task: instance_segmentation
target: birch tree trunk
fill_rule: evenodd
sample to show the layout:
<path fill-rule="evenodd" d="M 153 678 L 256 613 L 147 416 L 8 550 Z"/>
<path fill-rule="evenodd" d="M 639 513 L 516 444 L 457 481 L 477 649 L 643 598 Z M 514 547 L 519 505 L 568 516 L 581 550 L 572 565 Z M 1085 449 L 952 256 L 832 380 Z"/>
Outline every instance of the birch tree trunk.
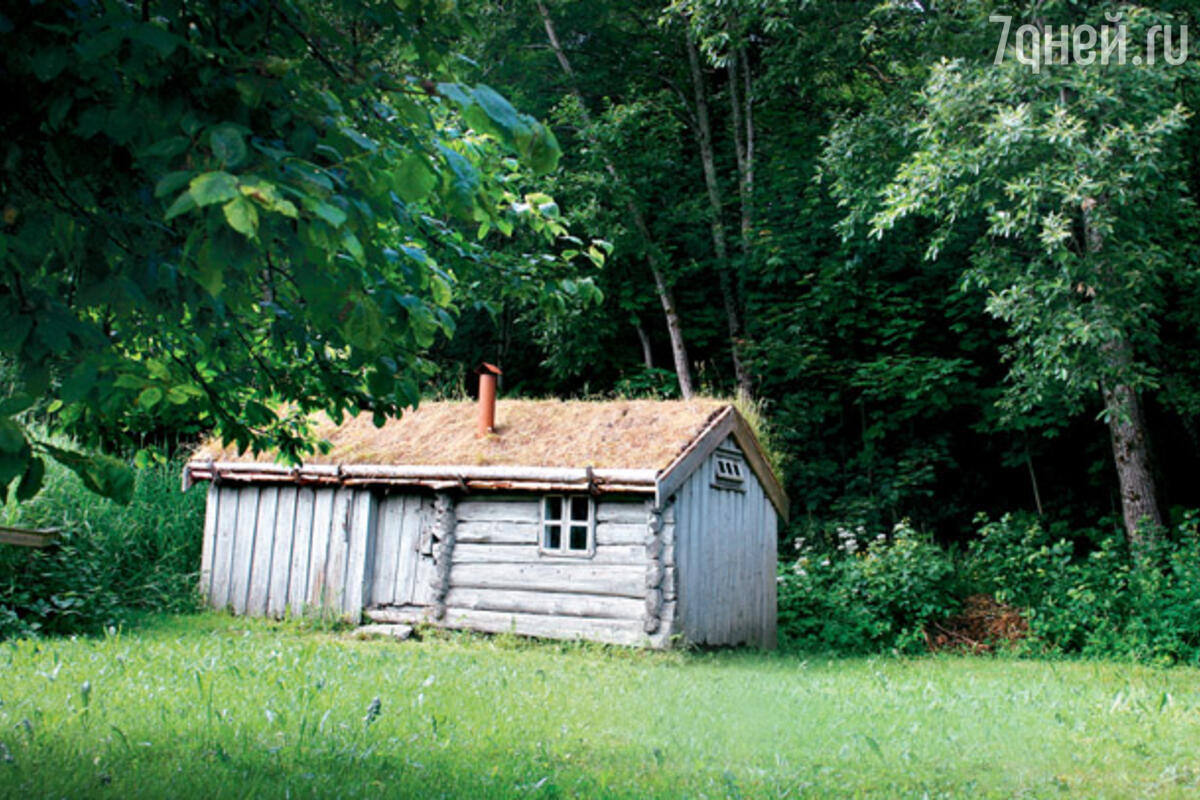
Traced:
<path fill-rule="evenodd" d="M 639 320 L 635 320 L 635 327 L 642 349 L 644 364 L 647 369 L 654 369 L 653 353 L 651 341 L 647 332 Z"/>
<path fill-rule="evenodd" d="M 686 399 L 694 395 L 690 364 L 673 288 L 666 281 L 661 262 L 643 213 L 631 194 L 626 193 L 626 207 L 635 228 L 646 245 L 647 259 L 658 297 L 662 306 L 670 340 L 674 364 L 681 395 Z M 575 73 L 561 45 L 553 21 L 543 0 L 535 0 L 551 47 L 568 81 L 571 93 L 579 102 L 586 123 L 592 120 L 576 81 Z M 588 132 L 589 143 L 601 157 L 605 170 L 609 174 L 618 190 L 624 185 L 621 177 L 600 141 Z"/>
<path fill-rule="evenodd" d="M 1100 382 L 1110 435 L 1112 452 L 1118 477 L 1124 525 L 1131 550 L 1137 553 L 1148 544 L 1147 533 L 1162 525 L 1162 518 L 1158 507 L 1156 487 L 1151 465 L 1148 436 L 1142 407 L 1138 393 L 1121 378 L 1128 375 L 1133 363 L 1133 351 L 1129 340 L 1122 338 L 1105 344 L 1101 350 L 1111 375 Z M 1083 205 L 1084 231 L 1088 253 L 1099 260 L 1104 245 L 1103 236 L 1094 223 L 1095 198 L 1087 198 Z M 1111 268 L 1100 265 L 1102 275 Z"/>
<path fill-rule="evenodd" d="M 684 33 L 696 108 L 696 134 L 699 145 L 709 204 L 710 226 L 717 263 L 719 286 L 722 295 L 729 336 L 731 355 L 739 394 L 745 398 L 752 397 L 752 381 L 740 354 L 741 322 L 737 298 L 737 292 L 731 279 L 731 267 L 723 219 L 723 205 L 716 170 L 708 100 L 698 50 L 690 30 Z"/>
<path fill-rule="evenodd" d="M 739 46 L 730 55 L 728 62 L 731 107 L 734 135 L 736 160 L 739 177 L 738 187 L 741 206 L 741 246 L 747 266 L 751 263 L 753 221 L 754 215 L 754 179 L 755 133 L 753 118 L 753 87 L 748 60 L 744 48 Z"/>

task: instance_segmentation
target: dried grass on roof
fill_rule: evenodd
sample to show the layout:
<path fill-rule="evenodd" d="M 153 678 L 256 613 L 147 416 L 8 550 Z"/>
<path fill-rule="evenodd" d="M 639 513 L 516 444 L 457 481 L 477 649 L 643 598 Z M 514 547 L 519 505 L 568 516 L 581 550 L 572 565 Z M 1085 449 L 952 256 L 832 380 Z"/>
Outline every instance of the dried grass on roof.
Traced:
<path fill-rule="evenodd" d="M 376 429 L 369 414 L 361 414 L 337 426 L 322 416 L 315 434 L 333 444 L 329 453 L 312 455 L 307 463 L 410 465 L 586 467 L 601 469 L 663 469 L 702 431 L 711 418 L 730 403 L 712 399 L 695 399 L 686 401 L 626 400 L 606 401 L 498 400 L 495 435 L 476 438 L 477 405 L 473 402 L 429 402 Z M 220 449 L 209 442 L 196 455 L 220 461 L 251 460 L 249 456 L 239 458 L 231 448 Z M 264 453 L 256 460 L 269 462 L 273 456 Z"/>

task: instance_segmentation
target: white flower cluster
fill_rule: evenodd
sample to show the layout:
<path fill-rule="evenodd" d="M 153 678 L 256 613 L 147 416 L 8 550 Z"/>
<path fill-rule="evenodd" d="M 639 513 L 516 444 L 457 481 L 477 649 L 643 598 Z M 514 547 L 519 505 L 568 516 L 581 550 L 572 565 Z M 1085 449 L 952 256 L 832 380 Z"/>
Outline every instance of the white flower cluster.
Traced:
<path fill-rule="evenodd" d="M 859 525 L 852 529 L 839 526 L 836 528 L 837 548 L 838 549 L 848 554 L 853 554 L 859 551 L 860 547 L 860 539 L 865 539 L 867 535 L 866 529 L 863 525 Z"/>

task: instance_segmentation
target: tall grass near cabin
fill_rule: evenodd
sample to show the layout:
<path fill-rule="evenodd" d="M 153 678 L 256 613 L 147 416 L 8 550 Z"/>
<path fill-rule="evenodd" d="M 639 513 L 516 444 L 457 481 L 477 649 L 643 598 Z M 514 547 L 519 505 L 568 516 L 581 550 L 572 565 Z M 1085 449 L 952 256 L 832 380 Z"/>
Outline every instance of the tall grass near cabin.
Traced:
<path fill-rule="evenodd" d="M 181 612 L 197 608 L 196 586 L 204 518 L 204 492 L 198 488 L 186 493 L 180 491 L 178 462 L 138 470 L 133 501 L 125 507 L 89 492 L 71 472 L 51 462 L 42 492 L 22 505 L 11 501 L 0 510 L 0 524 L 31 528 L 57 528 L 62 532 L 57 546 L 42 550 L 0 544 L 0 638 L 45 634 L 90 633 L 123 623 L 145 611 Z"/>

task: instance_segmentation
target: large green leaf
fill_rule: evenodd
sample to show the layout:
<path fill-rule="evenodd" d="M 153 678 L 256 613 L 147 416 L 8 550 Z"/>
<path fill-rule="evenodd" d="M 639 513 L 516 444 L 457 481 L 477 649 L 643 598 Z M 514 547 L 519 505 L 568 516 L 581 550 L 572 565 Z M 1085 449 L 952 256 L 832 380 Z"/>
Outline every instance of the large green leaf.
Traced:
<path fill-rule="evenodd" d="M 329 203 L 319 199 L 310 197 L 304 197 L 304 207 L 334 228 L 340 227 L 347 221 L 348 217 L 345 211 Z"/>
<path fill-rule="evenodd" d="M 226 202 L 238 196 L 238 183 L 236 177 L 224 171 L 214 171 L 201 174 L 191 180 L 188 193 L 198 207 L 202 207 L 213 204 Z"/>
<path fill-rule="evenodd" d="M 9 353 L 16 353 L 25 341 L 33 326 L 31 316 L 20 314 L 14 314 L 6 317 L 4 322 L 0 327 L 0 352 Z M 4 306 L 0 305 L 0 311 Z"/>
<path fill-rule="evenodd" d="M 24 449 L 14 453 L 0 452 L 0 499 L 4 498 L 4 489 L 16 478 L 24 473 L 27 467 L 29 455 L 28 449 Z"/>
<path fill-rule="evenodd" d="M 371 298 L 361 298 L 355 302 L 345 322 L 344 329 L 346 338 L 352 345 L 368 350 L 374 350 L 380 346 L 385 330 L 384 321 L 377 304 Z"/>
<path fill-rule="evenodd" d="M 226 168 L 233 168 L 239 166 L 248 154 L 243 132 L 237 127 L 227 122 L 214 127 L 209 134 L 210 147 L 218 161 Z"/>
<path fill-rule="evenodd" d="M 41 490 L 45 474 L 45 461 L 39 457 L 32 457 L 28 461 L 16 489 L 16 499 L 23 502 L 33 498 Z"/>
<path fill-rule="evenodd" d="M 257 235 L 258 223 L 258 213 L 253 203 L 243 196 L 238 196 L 223 206 L 223 212 L 226 220 L 233 229 L 247 237 L 253 237 Z"/>
<path fill-rule="evenodd" d="M 416 153 L 410 153 L 401 162 L 396 172 L 396 192 L 405 202 L 418 202 L 426 198 L 437 185 L 437 175 L 424 156 Z"/>
<path fill-rule="evenodd" d="M 479 174 L 469 160 L 455 150 L 443 146 L 440 149 L 450 170 L 444 176 L 447 205 L 454 214 L 463 219 L 470 219 L 475 205 L 475 194 L 480 184 Z"/>
<path fill-rule="evenodd" d="M 19 425 L 7 416 L 0 416 L 0 453 L 16 453 L 26 446 L 25 437 Z"/>
<path fill-rule="evenodd" d="M 190 192 L 184 192 L 178 196 L 165 213 L 164 218 L 167 222 L 176 217 L 191 211 L 197 208 L 197 204 Z"/>
<path fill-rule="evenodd" d="M 193 174 L 190 170 L 182 170 L 169 173 L 165 175 L 156 183 L 155 190 L 155 197 L 160 198 L 174 193 L 186 186 Z"/>
<path fill-rule="evenodd" d="M 0 489 L 7 487 L 12 480 L 24 472 L 29 458 L 31 454 L 29 446 L 21 429 L 13 420 L 7 417 L 0 417 Z M 0 490 L 0 501 L 5 497 Z"/>
<path fill-rule="evenodd" d="M 471 97 L 474 102 L 486 115 L 495 130 L 499 132 L 511 142 L 519 131 L 528 127 L 531 118 L 521 114 L 504 98 L 488 86 L 481 84 L 472 90 Z"/>
<path fill-rule="evenodd" d="M 28 409 L 34 403 L 34 398 L 27 392 L 19 391 L 0 400 L 0 417 L 16 414 Z"/>
<path fill-rule="evenodd" d="M 92 491 L 122 504 L 128 504 L 132 498 L 135 480 L 133 471 L 128 465 L 108 455 L 97 453 L 82 453 L 43 443 L 42 447 L 57 461 L 77 474 L 85 486 Z"/>

